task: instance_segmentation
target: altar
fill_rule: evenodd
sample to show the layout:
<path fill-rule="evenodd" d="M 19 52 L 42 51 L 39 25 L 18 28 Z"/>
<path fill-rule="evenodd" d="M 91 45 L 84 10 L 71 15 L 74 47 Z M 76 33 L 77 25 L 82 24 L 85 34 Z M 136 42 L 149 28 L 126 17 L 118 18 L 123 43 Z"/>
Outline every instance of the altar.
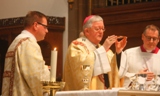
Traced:
<path fill-rule="evenodd" d="M 160 92 L 154 91 L 141 91 L 127 90 L 123 90 L 113 89 L 111 90 L 96 90 L 82 91 L 60 91 L 56 92 L 56 95 L 54 96 L 160 96 Z"/>
<path fill-rule="evenodd" d="M 127 90 L 120 90 L 119 89 L 118 94 L 117 96 L 160 96 L 160 91 L 141 91 Z"/>
<path fill-rule="evenodd" d="M 56 92 L 56 95 L 54 96 L 118 96 L 118 90 L 89 90 L 87 91 L 60 91 Z"/>

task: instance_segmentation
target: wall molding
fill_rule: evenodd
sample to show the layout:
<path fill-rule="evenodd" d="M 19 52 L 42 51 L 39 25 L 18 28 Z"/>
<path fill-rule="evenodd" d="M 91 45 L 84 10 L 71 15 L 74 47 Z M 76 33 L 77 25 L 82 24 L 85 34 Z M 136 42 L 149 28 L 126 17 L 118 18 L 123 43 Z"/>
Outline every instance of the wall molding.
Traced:
<path fill-rule="evenodd" d="M 24 18 L 25 17 L 14 17 L 16 18 L 12 18 L 0 19 L 0 29 L 4 28 L 5 27 L 16 27 L 14 26 L 18 27 L 22 27 L 23 26 Z M 61 29 L 61 27 L 63 31 L 64 29 L 65 21 L 65 17 L 61 17 L 47 16 L 48 18 L 48 23 L 49 29 Z"/>

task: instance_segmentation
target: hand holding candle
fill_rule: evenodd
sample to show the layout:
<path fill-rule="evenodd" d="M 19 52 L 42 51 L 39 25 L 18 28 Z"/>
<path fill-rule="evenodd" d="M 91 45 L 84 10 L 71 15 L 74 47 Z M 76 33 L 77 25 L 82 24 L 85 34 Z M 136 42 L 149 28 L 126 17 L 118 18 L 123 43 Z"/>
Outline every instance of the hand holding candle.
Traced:
<path fill-rule="evenodd" d="M 51 67 L 50 80 L 51 81 L 55 82 L 56 80 L 56 76 L 57 62 L 57 55 L 58 51 L 57 53 L 56 48 L 53 48 L 55 49 L 51 51 Z"/>

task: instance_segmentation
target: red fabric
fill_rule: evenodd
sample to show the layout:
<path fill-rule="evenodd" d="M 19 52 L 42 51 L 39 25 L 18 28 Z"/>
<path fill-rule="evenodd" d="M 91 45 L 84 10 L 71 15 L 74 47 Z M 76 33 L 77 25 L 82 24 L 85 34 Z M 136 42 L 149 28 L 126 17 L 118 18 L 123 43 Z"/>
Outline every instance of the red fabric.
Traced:
<path fill-rule="evenodd" d="M 159 48 L 157 47 L 150 53 L 154 53 L 157 54 L 159 50 Z M 144 45 L 140 46 L 142 52 L 147 52 L 145 48 L 142 46 Z"/>
<path fill-rule="evenodd" d="M 90 16 L 86 17 L 83 23 L 83 25 L 92 17 L 94 16 L 92 15 L 88 15 Z"/>

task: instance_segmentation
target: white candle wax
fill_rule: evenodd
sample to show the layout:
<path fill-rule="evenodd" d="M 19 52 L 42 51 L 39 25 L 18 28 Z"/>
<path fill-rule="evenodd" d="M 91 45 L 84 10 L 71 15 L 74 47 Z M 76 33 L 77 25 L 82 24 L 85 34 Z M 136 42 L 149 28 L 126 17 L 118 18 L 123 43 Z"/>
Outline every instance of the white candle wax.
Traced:
<path fill-rule="evenodd" d="M 57 52 L 55 47 L 54 50 L 51 51 L 51 67 L 50 80 L 51 81 L 55 82 L 56 80 L 56 76 L 57 62 L 57 56 L 58 50 Z"/>

